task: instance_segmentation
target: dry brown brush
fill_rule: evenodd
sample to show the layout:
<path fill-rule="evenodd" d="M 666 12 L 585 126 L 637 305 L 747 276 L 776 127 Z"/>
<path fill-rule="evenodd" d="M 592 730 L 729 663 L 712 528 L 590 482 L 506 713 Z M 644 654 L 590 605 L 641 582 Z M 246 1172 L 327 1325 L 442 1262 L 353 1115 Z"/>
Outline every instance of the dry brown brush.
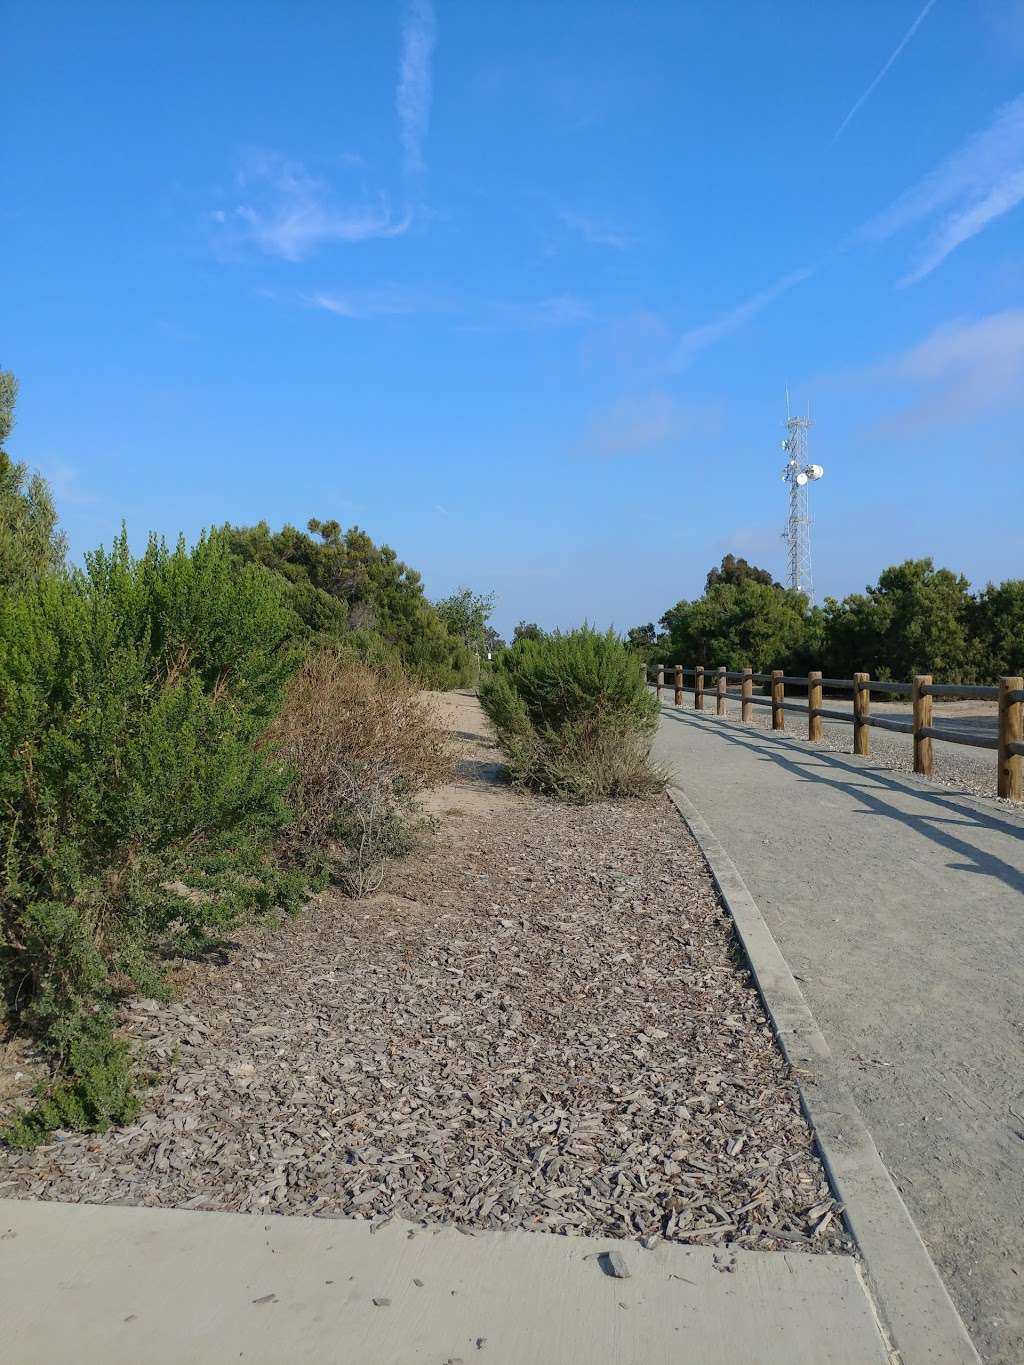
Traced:
<path fill-rule="evenodd" d="M 294 772 L 289 797 L 295 820 L 286 838 L 296 853 L 321 852 L 334 873 L 354 897 L 370 894 L 381 886 L 389 860 L 409 849 L 422 818 L 415 799 L 419 792 L 448 780 L 454 770 L 454 752 L 428 704 L 405 678 L 379 673 L 341 652 L 329 650 L 312 654 L 291 681 L 281 712 L 269 734 Z"/>

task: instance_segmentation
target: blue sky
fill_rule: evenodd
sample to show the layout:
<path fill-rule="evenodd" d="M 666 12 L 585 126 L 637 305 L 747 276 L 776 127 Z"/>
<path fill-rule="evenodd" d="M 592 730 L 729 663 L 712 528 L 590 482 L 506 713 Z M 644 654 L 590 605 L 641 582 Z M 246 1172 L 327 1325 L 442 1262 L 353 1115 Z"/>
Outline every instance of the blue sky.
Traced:
<path fill-rule="evenodd" d="M 111 4 L 14 3 L 5 10 L 3 273 L 0 362 L 22 381 L 13 452 L 48 474 L 75 552 L 109 540 L 124 516 L 136 544 L 151 530 L 192 536 L 211 523 L 336 516 L 393 545 L 437 597 L 463 583 L 499 594 L 497 622 L 635 624 L 700 591 L 706 569 L 730 549 L 782 573 L 784 395 L 814 418 L 810 453 L 827 471 L 813 491 L 816 596 L 859 590 L 891 561 L 930 553 L 976 582 L 1024 575 L 1024 7 L 1015 0 L 817 0 L 813 3 L 473 3 Z"/>

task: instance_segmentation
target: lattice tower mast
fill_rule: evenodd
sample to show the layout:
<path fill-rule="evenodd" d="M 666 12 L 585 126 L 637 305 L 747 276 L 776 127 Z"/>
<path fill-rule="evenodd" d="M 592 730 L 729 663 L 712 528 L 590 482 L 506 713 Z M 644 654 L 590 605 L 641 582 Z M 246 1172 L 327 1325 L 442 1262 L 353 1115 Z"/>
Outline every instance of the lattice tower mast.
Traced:
<path fill-rule="evenodd" d="M 786 527 L 782 534 L 787 548 L 787 585 L 804 593 L 809 600 L 813 600 L 813 578 L 811 544 L 811 520 L 808 495 L 809 481 L 821 477 L 818 466 L 811 466 L 808 461 L 808 432 L 813 422 L 807 417 L 789 417 L 786 423 L 787 437 L 782 445 L 789 457 L 783 471 L 783 479 L 789 484 L 789 513 Z"/>

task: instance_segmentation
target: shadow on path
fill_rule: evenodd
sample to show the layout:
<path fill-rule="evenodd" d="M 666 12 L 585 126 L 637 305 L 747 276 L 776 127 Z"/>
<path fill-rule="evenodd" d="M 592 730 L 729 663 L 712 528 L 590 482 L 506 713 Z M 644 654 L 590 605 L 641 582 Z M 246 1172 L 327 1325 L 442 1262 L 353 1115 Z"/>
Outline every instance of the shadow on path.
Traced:
<path fill-rule="evenodd" d="M 852 756 L 841 755 L 786 738 L 744 733 L 715 717 L 663 708 L 662 717 L 682 725 L 697 723 L 699 728 L 755 755 L 762 762 L 772 763 L 791 773 L 798 781 L 824 784 L 845 793 L 862 804 L 856 814 L 881 816 L 899 823 L 966 860 L 948 864 L 951 868 L 999 879 L 1014 890 L 1024 895 L 1024 822 L 979 808 L 970 799 L 925 790 L 895 777 L 888 769 L 859 764 Z M 1001 835 L 1014 842 L 1009 852 L 1020 861 L 1012 862 L 980 848 L 968 838 L 972 829 Z M 919 813 L 905 810 L 886 799 L 886 792 L 921 802 L 932 809 Z"/>

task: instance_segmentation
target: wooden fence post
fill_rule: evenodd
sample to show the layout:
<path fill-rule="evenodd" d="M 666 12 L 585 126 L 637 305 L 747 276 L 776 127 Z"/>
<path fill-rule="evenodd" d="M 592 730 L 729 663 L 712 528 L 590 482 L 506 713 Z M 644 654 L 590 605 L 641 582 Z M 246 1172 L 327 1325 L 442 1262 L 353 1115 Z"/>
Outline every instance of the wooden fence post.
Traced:
<path fill-rule="evenodd" d="M 718 670 L 716 701 L 716 714 L 719 716 L 726 716 L 726 699 L 727 689 L 726 666 L 720 666 Z"/>
<path fill-rule="evenodd" d="M 919 675 L 914 677 L 912 687 L 914 763 L 914 772 L 927 776 L 932 775 L 933 759 L 932 737 L 921 734 L 922 730 L 932 725 L 933 704 L 931 695 L 922 690 L 933 682 L 932 675 Z"/>
<path fill-rule="evenodd" d="M 743 670 L 741 689 L 741 720 L 748 723 L 752 721 L 753 717 L 752 688 L 753 688 L 752 669 L 748 667 Z"/>
<path fill-rule="evenodd" d="M 674 706 L 681 707 L 684 701 L 683 690 L 683 669 L 681 664 L 676 664 L 674 671 Z"/>
<path fill-rule="evenodd" d="M 704 666 L 695 666 L 694 691 L 694 709 L 697 711 L 704 711 Z"/>
<path fill-rule="evenodd" d="M 823 733 L 822 726 L 822 718 L 819 713 L 822 702 L 822 674 L 820 670 L 808 673 L 808 737 L 810 742 L 821 742 Z"/>
<path fill-rule="evenodd" d="M 1024 756 L 1009 752 L 1009 745 L 1024 742 L 1024 700 L 1011 700 L 1011 693 L 1024 691 L 1024 678 L 1008 676 L 1000 679 L 999 692 L 998 796 L 1019 801 L 1024 799 Z"/>
<path fill-rule="evenodd" d="M 854 673 L 853 713 L 854 717 L 854 754 L 870 757 L 870 691 L 868 685 L 871 676 L 865 672 Z"/>
<path fill-rule="evenodd" d="M 785 726 L 784 707 L 784 670 L 773 670 L 772 675 L 771 694 L 772 708 L 771 706 L 772 729 L 776 731 L 784 730 Z"/>
<path fill-rule="evenodd" d="M 662 692 L 664 685 L 664 666 L 660 663 L 657 668 L 656 695 L 660 704 Z"/>

